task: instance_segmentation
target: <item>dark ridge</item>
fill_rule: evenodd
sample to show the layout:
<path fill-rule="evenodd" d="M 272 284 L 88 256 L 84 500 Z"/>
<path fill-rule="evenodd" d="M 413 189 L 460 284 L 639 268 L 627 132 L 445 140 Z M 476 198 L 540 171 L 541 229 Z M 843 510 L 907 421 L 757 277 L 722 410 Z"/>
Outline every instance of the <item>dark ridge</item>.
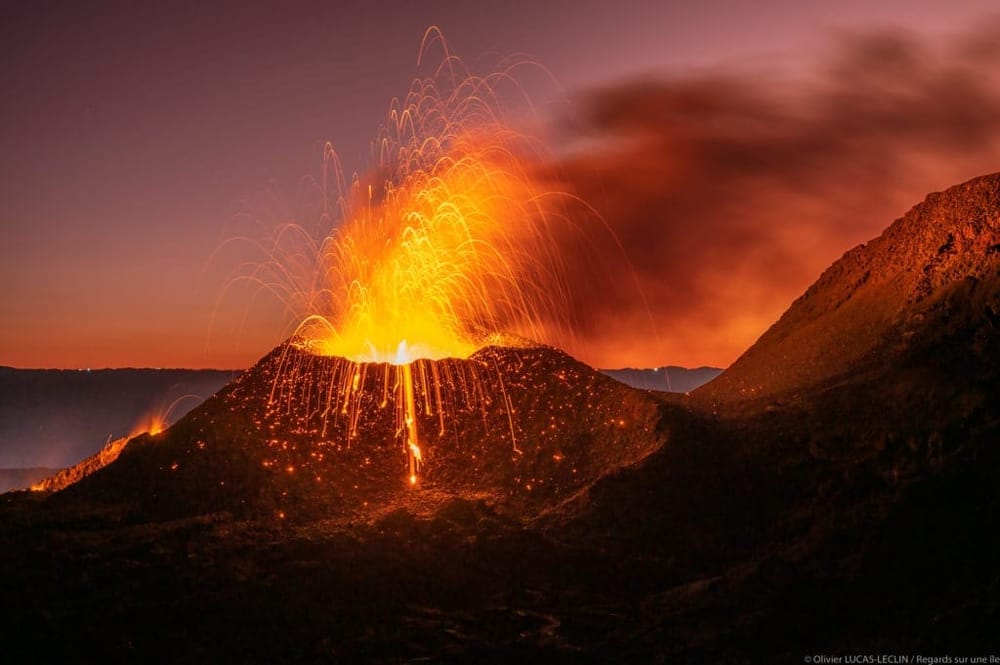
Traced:
<path fill-rule="evenodd" d="M 973 298 L 967 304 L 976 309 L 968 315 L 986 319 L 997 310 L 995 299 L 1000 261 L 1000 255 L 990 249 L 1000 241 L 1000 174 L 983 176 L 929 196 L 886 229 L 881 236 L 851 250 L 826 270 L 771 328 L 726 371 L 695 394 L 705 403 L 731 403 L 746 400 L 778 400 L 871 368 L 885 367 L 919 344 L 923 332 L 931 330 L 927 318 L 936 318 L 954 290 L 966 290 Z"/>

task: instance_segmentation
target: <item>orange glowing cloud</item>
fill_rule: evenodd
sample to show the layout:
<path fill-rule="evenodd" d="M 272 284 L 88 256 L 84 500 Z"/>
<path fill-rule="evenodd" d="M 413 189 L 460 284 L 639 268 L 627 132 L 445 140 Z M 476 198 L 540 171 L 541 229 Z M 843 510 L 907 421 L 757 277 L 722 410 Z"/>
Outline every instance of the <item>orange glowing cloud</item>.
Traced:
<path fill-rule="evenodd" d="M 569 260 L 568 280 L 581 310 L 580 356 L 599 367 L 668 363 L 727 366 L 761 334 L 828 265 L 850 247 L 870 239 L 928 193 L 1000 167 L 1000 29 L 992 27 L 943 45 L 933 45 L 901 33 L 846 38 L 821 75 L 810 81 L 785 82 L 734 71 L 702 77 L 666 79 L 603 89 L 581 97 L 576 120 L 563 126 L 564 139 L 581 147 L 552 167 L 550 175 L 596 208 L 620 239 L 636 273 L 645 303 L 629 291 L 593 288 L 586 263 Z"/>

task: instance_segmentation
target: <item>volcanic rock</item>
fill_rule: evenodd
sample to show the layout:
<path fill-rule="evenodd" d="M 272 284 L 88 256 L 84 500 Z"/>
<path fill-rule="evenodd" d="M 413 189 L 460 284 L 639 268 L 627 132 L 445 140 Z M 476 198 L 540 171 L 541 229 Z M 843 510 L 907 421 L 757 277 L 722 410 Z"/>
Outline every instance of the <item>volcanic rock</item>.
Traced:
<path fill-rule="evenodd" d="M 416 416 L 424 462 L 415 488 L 408 483 L 405 449 L 397 417 L 400 399 L 393 366 L 382 364 L 359 365 L 335 358 L 317 356 L 286 343 L 164 433 L 133 438 L 115 462 L 73 486 L 57 501 L 95 501 L 126 506 L 141 515 L 160 519 L 227 511 L 242 515 L 312 518 L 384 513 L 401 506 L 436 505 L 442 495 L 485 498 L 534 513 L 566 500 L 601 476 L 642 459 L 663 443 L 658 424 L 658 403 L 551 348 L 485 347 L 467 360 L 415 361 L 417 403 L 435 402 Z"/>
<path fill-rule="evenodd" d="M 904 650 L 930 654 L 969 650 L 985 653 L 997 645 L 992 627 L 1000 618 L 996 594 L 1000 583 L 1000 349 L 1000 174 L 979 178 L 931 196 L 871 242 L 851 251 L 824 273 L 767 333 L 721 376 L 678 403 L 691 411 L 671 413 L 671 444 L 638 464 L 599 481 L 589 492 L 590 499 L 562 529 L 578 535 L 605 533 L 603 545 L 672 562 L 664 594 L 647 597 L 632 643 L 641 659 L 657 653 L 681 661 L 800 662 L 804 654 Z M 675 650 L 665 635 L 683 636 Z M 643 514 L 639 528 L 628 523 Z"/>

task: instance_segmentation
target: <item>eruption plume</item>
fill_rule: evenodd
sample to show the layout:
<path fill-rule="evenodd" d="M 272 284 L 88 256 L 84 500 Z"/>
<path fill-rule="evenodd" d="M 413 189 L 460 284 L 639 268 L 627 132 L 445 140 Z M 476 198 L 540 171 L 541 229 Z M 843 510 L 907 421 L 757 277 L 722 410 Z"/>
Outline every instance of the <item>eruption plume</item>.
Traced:
<path fill-rule="evenodd" d="M 291 384 L 306 381 L 327 386 L 326 394 L 315 406 L 328 418 L 347 418 L 349 437 L 356 436 L 363 391 L 370 390 L 372 375 L 378 376 L 378 409 L 395 403 L 397 435 L 406 454 L 409 483 L 415 483 L 423 455 L 417 415 L 437 415 L 439 436 L 446 431 L 446 411 L 458 403 L 474 403 L 486 392 L 485 381 L 498 385 L 499 375 L 482 356 L 468 363 L 437 363 L 442 359 L 468 359 L 485 346 L 516 344 L 525 339 L 564 346 L 572 339 L 572 295 L 566 285 L 562 259 L 567 237 L 575 240 L 584 252 L 591 234 L 577 204 L 573 221 L 567 214 L 568 195 L 549 190 L 534 172 L 546 157 L 542 141 L 514 129 L 508 116 L 531 104 L 514 76 L 519 63 L 484 77 L 470 74 L 448 50 L 440 33 L 432 27 L 425 35 L 420 57 L 431 44 L 441 44 L 445 58 L 431 76 L 414 81 L 405 99 L 391 103 L 388 122 L 374 145 L 378 161 L 372 175 L 343 187 L 339 159 L 328 144 L 324 156 L 324 218 L 339 223 L 317 243 L 298 225 L 282 226 L 265 262 L 250 277 L 278 294 L 299 321 L 292 336 L 294 345 L 315 355 L 338 358 L 332 375 L 319 382 L 302 374 L 301 368 L 288 367 L 275 382 L 272 402 L 287 413 L 305 406 Z M 333 204 L 325 195 L 332 179 L 338 193 Z"/>

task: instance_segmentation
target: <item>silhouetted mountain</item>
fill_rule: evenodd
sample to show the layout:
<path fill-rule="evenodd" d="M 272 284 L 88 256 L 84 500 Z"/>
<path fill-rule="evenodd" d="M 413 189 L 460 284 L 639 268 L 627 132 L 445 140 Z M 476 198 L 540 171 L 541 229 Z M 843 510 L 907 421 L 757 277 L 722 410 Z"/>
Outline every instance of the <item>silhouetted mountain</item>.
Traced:
<path fill-rule="evenodd" d="M 467 361 L 419 362 L 418 373 L 437 372 L 476 402 L 451 397 L 455 420 L 442 431 L 433 416 L 419 416 L 428 462 L 417 488 L 408 488 L 391 398 L 357 405 L 329 402 L 330 394 L 369 395 L 391 368 L 379 365 L 356 377 L 329 360 L 282 347 L 162 435 L 133 438 L 116 461 L 60 493 L 7 493 L 0 531 L 0 596 L 14 609 L 4 653 L 14 660 L 65 660 L 81 653 L 106 661 L 374 662 L 800 662 L 817 654 L 989 654 L 997 651 L 1000 620 L 1000 320 L 1000 174 L 934 194 L 872 242 L 836 263 L 732 368 L 690 396 L 632 390 L 551 349 L 486 349 Z"/>
<path fill-rule="evenodd" d="M 720 374 L 724 370 L 717 368 L 704 366 L 691 369 L 675 366 L 666 366 L 652 369 L 636 369 L 632 368 L 612 369 L 604 369 L 600 371 L 620 382 L 639 389 L 681 393 L 689 392 L 710 381 Z"/>
<path fill-rule="evenodd" d="M 153 413 L 166 411 L 173 401 L 186 395 L 197 396 L 180 401 L 169 415 L 175 419 L 228 383 L 236 375 L 233 371 L 156 369 L 43 370 L 0 367 L 0 466 L 15 467 L 41 466 L 55 468 L 69 466 L 98 451 L 111 438 L 117 438 L 133 432 L 141 420 L 149 418 Z"/>

